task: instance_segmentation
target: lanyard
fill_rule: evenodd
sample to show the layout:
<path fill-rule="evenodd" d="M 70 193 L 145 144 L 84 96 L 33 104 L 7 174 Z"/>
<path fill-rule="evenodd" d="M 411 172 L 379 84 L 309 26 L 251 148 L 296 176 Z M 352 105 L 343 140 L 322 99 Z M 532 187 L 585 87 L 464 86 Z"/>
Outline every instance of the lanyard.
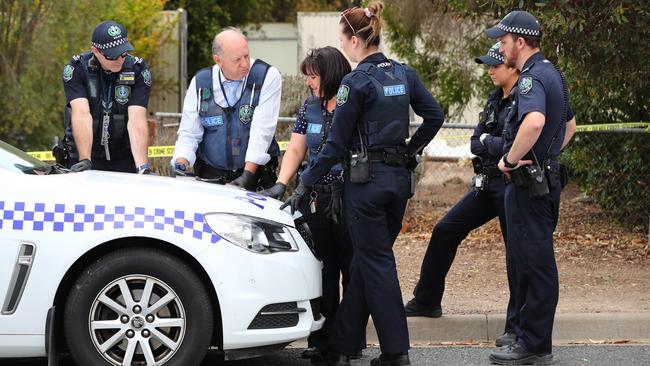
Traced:
<path fill-rule="evenodd" d="M 109 140 L 109 130 L 110 118 L 112 106 L 112 80 L 111 75 L 103 74 L 103 79 L 108 79 L 106 88 L 104 88 L 103 95 L 104 98 L 102 102 L 103 111 L 102 124 L 102 129 L 100 145 L 104 146 L 106 160 L 110 161 Z"/>

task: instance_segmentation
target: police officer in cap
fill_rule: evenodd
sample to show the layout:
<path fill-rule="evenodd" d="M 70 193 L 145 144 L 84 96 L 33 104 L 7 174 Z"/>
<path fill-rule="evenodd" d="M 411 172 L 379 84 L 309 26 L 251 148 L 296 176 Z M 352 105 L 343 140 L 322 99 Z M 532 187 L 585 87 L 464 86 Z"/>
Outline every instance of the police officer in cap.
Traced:
<path fill-rule="evenodd" d="M 526 11 L 513 11 L 504 17 L 496 26 L 485 31 L 487 37 L 500 39 L 501 44 L 500 51 L 504 56 L 507 65 L 518 67 L 520 74 L 515 101 L 516 115 L 506 126 L 504 154 L 498 165 L 511 182 L 505 186 L 505 206 L 507 230 L 507 245 L 512 261 L 516 287 L 515 309 L 516 313 L 515 342 L 490 354 L 490 361 L 499 364 L 524 364 L 537 363 L 546 364 L 552 362 L 552 330 L 559 289 L 558 276 L 553 247 L 553 233 L 558 220 L 561 183 L 557 158 L 562 147 L 566 145 L 575 131 L 575 120 L 569 107 L 568 93 L 563 77 L 558 69 L 544 57 L 539 48 L 542 35 L 538 21 Z"/>
<path fill-rule="evenodd" d="M 92 35 L 92 46 L 91 51 L 73 57 L 64 68 L 62 76 L 67 103 L 65 110 L 66 134 L 64 141 L 65 148 L 54 152 L 59 156 L 58 162 L 63 162 L 75 172 L 91 169 L 149 174 L 151 169 L 147 159 L 148 139 L 147 108 L 152 82 L 151 74 L 144 60 L 127 53 L 135 48 L 128 41 L 127 30 L 121 25 L 109 19 L 97 25 Z"/>
<path fill-rule="evenodd" d="M 364 9 L 354 7 L 343 12 L 339 21 L 338 36 L 341 48 L 351 61 L 358 62 L 357 68 L 343 78 L 337 94 L 337 104 L 328 138 L 322 150 L 301 175 L 300 184 L 285 204 L 295 211 L 316 182 L 327 173 L 342 157 L 346 160 L 343 195 L 344 220 L 348 226 L 353 247 L 353 255 L 350 266 L 350 279 L 335 317 L 335 333 L 331 335 L 323 359 L 311 362 L 322 365 L 350 365 L 349 357 L 357 353 L 359 343 L 366 331 L 367 318 L 371 314 L 380 341 L 381 355 L 370 362 L 372 366 L 397 366 L 410 364 L 408 330 L 392 247 L 401 227 L 407 201 L 411 195 L 413 179 L 409 170 L 415 155 L 422 151 L 442 126 L 444 116 L 442 110 L 412 68 L 386 57 L 379 49 L 381 30 L 380 13 L 384 5 L 374 2 Z M 423 118 L 423 123 L 406 144 L 409 133 L 409 106 Z"/>
<path fill-rule="evenodd" d="M 503 56 L 499 53 L 500 43 L 498 42 L 488 50 L 487 54 L 475 59 L 476 63 L 488 65 L 490 78 L 497 88 L 490 93 L 487 103 L 479 116 L 479 121 L 471 138 L 471 152 L 477 156 L 473 159 L 475 174 L 472 189 L 435 225 L 421 268 L 420 278 L 414 290 L 414 298 L 405 305 L 406 316 L 422 316 L 438 318 L 442 315 L 441 302 L 445 286 L 445 278 L 453 261 L 458 247 L 470 232 L 498 216 L 504 241 L 506 241 L 506 221 L 504 207 L 504 197 L 505 185 L 502 174 L 497 165 L 503 154 L 503 139 L 502 134 L 507 118 L 512 116 L 511 112 L 519 71 L 513 66 L 505 65 Z M 514 277 L 511 269 L 511 256 L 506 253 L 510 294 L 504 335 L 497 338 L 496 343 L 498 347 L 514 341 L 515 307 L 515 294 Z"/>
<path fill-rule="evenodd" d="M 276 181 L 277 158 L 279 154 L 279 147 L 274 138 L 280 107 L 281 93 L 281 76 L 277 69 L 259 59 L 251 59 L 246 38 L 239 29 L 230 27 L 216 35 L 212 43 L 214 65 L 201 70 L 193 77 L 185 97 L 182 116 L 172 162 L 175 174 L 184 175 L 192 165 L 197 176 L 239 186 L 249 190 L 272 187 Z"/>

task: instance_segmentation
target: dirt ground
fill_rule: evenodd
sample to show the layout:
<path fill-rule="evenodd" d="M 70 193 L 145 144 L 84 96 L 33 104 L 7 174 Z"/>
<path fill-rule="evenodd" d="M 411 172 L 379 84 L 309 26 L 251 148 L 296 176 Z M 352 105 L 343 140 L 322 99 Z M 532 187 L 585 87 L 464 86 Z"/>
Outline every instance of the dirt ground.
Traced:
<path fill-rule="evenodd" d="M 582 194 L 574 184 L 570 184 L 562 193 L 560 219 L 555 234 L 555 251 L 560 280 L 560 297 L 557 311 L 561 313 L 602 312 L 631 312 L 650 311 L 650 247 L 647 243 L 647 236 L 640 229 L 628 229 L 618 224 L 587 197 Z M 444 314 L 504 313 L 507 305 L 508 295 L 504 247 L 498 223 L 496 219 L 471 233 L 462 243 L 447 278 L 442 305 Z M 415 197 L 409 202 L 403 228 L 394 247 L 404 302 L 412 298 L 412 291 L 418 281 L 421 261 L 428 243 L 432 227 L 469 189 L 472 173 L 468 163 L 425 162 Z"/>

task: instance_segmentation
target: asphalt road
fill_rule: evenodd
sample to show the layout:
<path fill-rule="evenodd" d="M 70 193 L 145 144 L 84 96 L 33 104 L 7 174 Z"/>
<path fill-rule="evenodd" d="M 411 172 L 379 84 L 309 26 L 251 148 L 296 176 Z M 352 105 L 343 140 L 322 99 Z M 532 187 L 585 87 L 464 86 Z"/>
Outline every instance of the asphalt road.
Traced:
<path fill-rule="evenodd" d="M 555 366 L 645 366 L 650 365 L 650 345 L 595 345 L 555 346 L 554 351 Z M 412 348 L 410 352 L 411 363 L 415 366 L 424 366 L 439 365 L 450 366 L 489 365 L 488 357 L 493 348 L 482 346 L 466 347 L 450 346 L 442 347 Z M 273 355 L 254 359 L 221 363 L 215 355 L 209 355 L 201 366 L 309 366 L 309 362 L 300 358 L 301 349 L 290 348 Z M 0 360 L 0 365 L 15 366 L 47 366 L 45 359 L 32 359 L 30 360 Z M 379 354 L 378 348 L 372 348 L 364 351 L 364 356 L 361 360 L 353 361 L 352 366 L 368 365 L 371 359 Z M 59 366 L 76 366 L 70 359 L 63 359 Z"/>

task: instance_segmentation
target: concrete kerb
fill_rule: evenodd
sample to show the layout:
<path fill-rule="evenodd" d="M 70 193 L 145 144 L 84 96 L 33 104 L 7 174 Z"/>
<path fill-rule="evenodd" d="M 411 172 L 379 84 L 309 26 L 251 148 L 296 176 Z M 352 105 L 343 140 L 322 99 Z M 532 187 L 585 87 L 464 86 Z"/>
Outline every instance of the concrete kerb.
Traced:
<path fill-rule="evenodd" d="M 578 313 L 556 314 L 554 325 L 553 342 L 558 344 L 575 343 L 592 343 L 623 342 L 650 343 L 650 311 L 639 313 Z M 451 343 L 491 343 L 504 332 L 505 314 L 470 314 L 468 315 L 445 315 L 441 318 L 409 317 L 408 321 L 410 341 L 413 345 L 421 346 Z M 372 344 L 379 344 L 371 318 L 367 328 L 367 343 Z M 303 348 L 307 346 L 306 339 L 292 343 L 292 347 Z"/>

